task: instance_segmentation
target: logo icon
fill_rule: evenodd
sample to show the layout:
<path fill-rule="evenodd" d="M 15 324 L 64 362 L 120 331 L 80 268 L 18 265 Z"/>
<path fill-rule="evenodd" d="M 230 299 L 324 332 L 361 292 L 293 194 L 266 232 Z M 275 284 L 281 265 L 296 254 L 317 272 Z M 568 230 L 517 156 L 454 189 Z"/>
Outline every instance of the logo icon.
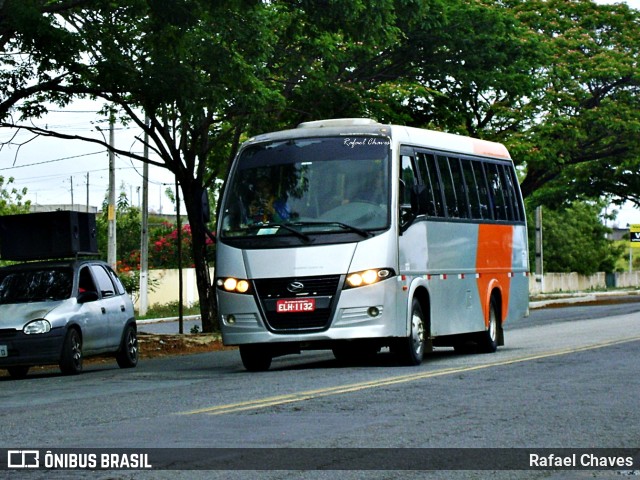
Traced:
<path fill-rule="evenodd" d="M 301 292 L 304 288 L 304 284 L 302 282 L 296 281 L 292 281 L 294 282 L 289 283 L 287 287 L 287 290 L 292 293 L 297 293 Z"/>
<path fill-rule="evenodd" d="M 39 450 L 8 450 L 8 455 L 7 464 L 8 468 L 15 468 L 19 469 L 26 468 L 39 468 L 40 465 L 39 460 Z"/>

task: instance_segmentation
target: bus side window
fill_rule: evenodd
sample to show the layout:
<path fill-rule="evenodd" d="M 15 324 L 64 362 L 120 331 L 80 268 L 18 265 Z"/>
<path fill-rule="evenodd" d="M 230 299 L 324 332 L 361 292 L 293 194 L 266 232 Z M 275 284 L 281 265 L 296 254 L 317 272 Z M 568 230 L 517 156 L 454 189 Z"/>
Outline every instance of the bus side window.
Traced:
<path fill-rule="evenodd" d="M 465 181 L 467 187 L 470 210 L 471 210 L 471 218 L 478 220 L 483 218 L 482 213 L 478 181 L 477 181 L 473 167 L 473 161 L 462 159 L 461 162 L 462 170 Z"/>
<path fill-rule="evenodd" d="M 444 213 L 442 195 L 438 177 L 435 157 L 433 154 L 419 153 L 417 157 L 417 167 L 426 190 L 427 204 L 426 208 L 428 216 L 440 217 L 444 217 Z"/>
<path fill-rule="evenodd" d="M 413 158 L 404 154 L 401 158 L 401 192 L 402 196 L 399 202 L 403 205 L 411 205 L 411 188 L 417 183 L 413 163 Z"/>
<path fill-rule="evenodd" d="M 480 211 L 481 219 L 493 219 L 493 209 L 487 181 L 484 167 L 482 162 L 471 162 L 472 167 L 476 181 L 480 204 Z"/>
<path fill-rule="evenodd" d="M 513 169 L 506 165 L 502 165 L 503 183 L 505 190 L 505 196 L 507 197 L 510 208 L 510 213 L 509 220 L 518 221 L 524 221 L 523 210 L 519 198 L 514 178 L 514 173 Z"/>
<path fill-rule="evenodd" d="M 508 220 L 508 212 L 504 193 L 504 186 L 499 171 L 499 165 L 492 163 L 485 164 L 487 173 L 487 177 L 490 189 L 491 197 L 493 201 L 494 213 L 494 220 Z"/>
<path fill-rule="evenodd" d="M 437 159 L 438 166 L 443 188 L 446 207 L 447 216 L 453 218 L 460 218 L 461 214 L 459 207 L 456 190 L 448 158 L 444 156 L 438 156 Z"/>
<path fill-rule="evenodd" d="M 463 173 L 461 169 L 460 159 L 453 157 L 448 157 L 457 204 L 457 208 L 460 218 L 470 218 L 469 207 L 469 203 L 465 181 Z"/>

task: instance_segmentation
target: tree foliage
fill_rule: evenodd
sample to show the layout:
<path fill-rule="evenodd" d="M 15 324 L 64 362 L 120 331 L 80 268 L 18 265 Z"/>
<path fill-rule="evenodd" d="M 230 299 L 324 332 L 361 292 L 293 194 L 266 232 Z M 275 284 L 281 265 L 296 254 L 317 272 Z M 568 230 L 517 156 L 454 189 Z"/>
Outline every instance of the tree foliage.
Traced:
<path fill-rule="evenodd" d="M 23 199 L 27 192 L 26 188 L 19 189 L 13 186 L 14 178 L 12 177 L 6 178 L 0 175 L 0 216 L 25 213 L 29 212 L 30 202 Z"/>
<path fill-rule="evenodd" d="M 6 0 L 0 3 L 0 126 L 25 128 L 36 134 L 95 142 L 109 148 L 105 141 L 65 134 L 34 126 L 25 120 L 42 115 L 51 102 L 63 106 L 75 98 L 90 97 L 104 102 L 103 113 L 135 125 L 148 134 L 149 160 L 134 152 L 115 149 L 115 153 L 164 167 L 173 173 L 182 191 L 193 236 L 193 251 L 204 331 L 214 329 L 215 300 L 208 275 L 207 231 L 202 219 L 202 192 L 224 174 L 242 139 L 254 134 L 296 125 L 299 121 L 329 117 L 371 116 L 384 121 L 463 133 L 507 143 L 523 175 L 522 189 L 534 204 L 558 204 L 608 194 L 640 203 L 638 168 L 640 161 L 640 114 L 638 89 L 639 13 L 623 5 L 598 5 L 588 0 L 352 0 L 345 2 L 334 0 L 231 0 L 223 2 L 200 0 Z"/>
<path fill-rule="evenodd" d="M 559 209 L 544 208 L 542 216 L 543 240 L 543 271 L 548 272 L 575 272 L 586 275 L 591 275 L 597 272 L 612 272 L 616 270 L 616 263 L 624 248 L 607 238 L 607 234 L 611 233 L 610 229 L 604 226 L 601 216 L 603 204 L 595 202 L 574 202 L 570 205 Z M 534 226 L 533 209 L 529 209 L 529 224 Z M 529 231 L 531 245 L 533 243 L 534 228 Z M 529 261 L 534 265 L 533 250 Z"/>

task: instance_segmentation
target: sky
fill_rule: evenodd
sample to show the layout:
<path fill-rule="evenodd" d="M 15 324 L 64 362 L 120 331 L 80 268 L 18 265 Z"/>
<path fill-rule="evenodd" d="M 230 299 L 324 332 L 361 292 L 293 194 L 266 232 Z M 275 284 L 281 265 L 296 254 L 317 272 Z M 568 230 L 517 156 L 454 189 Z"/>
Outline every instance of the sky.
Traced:
<path fill-rule="evenodd" d="M 18 188 L 27 187 L 28 192 L 25 198 L 31 200 L 32 204 L 87 204 L 87 191 L 90 206 L 101 208 L 108 191 L 109 163 L 106 149 L 98 145 L 76 140 L 67 140 L 43 137 L 34 138 L 33 134 L 25 132 L 14 133 L 0 128 L 0 142 L 11 140 L 11 145 L 4 145 L 0 153 L 0 176 L 14 178 L 13 186 Z M 67 134 L 78 135 L 100 139 L 109 137 L 109 124 L 95 113 L 100 107 L 99 102 L 79 101 L 63 110 L 53 108 L 44 119 L 32 121 L 38 125 L 44 125 Z M 141 206 L 143 163 L 116 155 L 116 196 L 123 189 L 132 205 Z M 174 213 L 175 207 L 164 193 L 167 188 L 175 190 L 174 176 L 166 169 L 150 166 L 149 179 L 149 209 L 158 213 Z M 115 124 L 114 144 L 119 148 L 142 153 L 143 145 L 135 139 L 143 134 L 135 126 Z"/>
<path fill-rule="evenodd" d="M 4 145 L 0 152 L 0 176 L 5 178 L 14 177 L 14 187 L 28 189 L 25 199 L 31 200 L 32 204 L 72 204 L 89 205 L 100 209 L 107 194 L 108 184 L 108 152 L 99 146 L 80 141 L 40 137 L 35 139 L 32 134 L 11 132 L 0 128 L 0 144 L 11 139 L 12 145 Z M 36 122 L 67 133 L 102 138 L 102 134 L 95 127 L 103 130 L 107 139 L 109 125 L 95 113 L 99 108 L 99 104 L 79 101 L 62 110 L 53 109 L 45 118 Z M 117 192 L 124 191 L 132 205 L 140 207 L 142 200 L 142 162 L 116 156 L 116 182 Z M 152 212 L 170 214 L 175 213 L 175 207 L 164 192 L 169 188 L 175 190 L 174 177 L 168 170 L 151 166 L 149 176 L 149 207 Z M 134 138 L 142 134 L 136 127 L 115 124 L 115 143 L 118 148 L 142 152 L 142 144 Z M 640 224 L 640 210 L 629 204 L 622 207 L 615 207 L 619 212 L 617 220 L 609 225 L 625 228 L 628 224 Z M 640 10 L 640 0 L 627 0 L 629 5 Z M 595 0 L 599 3 L 619 3 L 614 0 Z"/>

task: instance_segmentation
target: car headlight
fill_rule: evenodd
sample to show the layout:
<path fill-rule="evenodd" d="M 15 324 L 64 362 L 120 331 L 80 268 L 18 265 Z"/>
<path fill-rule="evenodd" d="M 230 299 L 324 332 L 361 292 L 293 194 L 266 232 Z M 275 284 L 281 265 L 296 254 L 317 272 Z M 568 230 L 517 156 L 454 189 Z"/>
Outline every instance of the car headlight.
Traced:
<path fill-rule="evenodd" d="M 395 275 L 394 270 L 386 268 L 382 268 L 380 269 L 371 269 L 352 273 L 347 275 L 345 285 L 344 283 L 344 288 L 353 288 L 370 285 L 391 277 Z"/>
<path fill-rule="evenodd" d="M 216 285 L 220 288 L 228 292 L 239 293 L 244 294 L 249 293 L 250 288 L 250 284 L 248 280 L 242 279 L 238 279 L 231 277 L 225 278 L 217 278 Z"/>
<path fill-rule="evenodd" d="M 50 322 L 44 319 L 38 319 L 40 320 L 35 320 L 31 322 L 24 326 L 23 331 L 26 334 L 41 334 L 49 332 L 51 330 L 51 326 Z"/>

